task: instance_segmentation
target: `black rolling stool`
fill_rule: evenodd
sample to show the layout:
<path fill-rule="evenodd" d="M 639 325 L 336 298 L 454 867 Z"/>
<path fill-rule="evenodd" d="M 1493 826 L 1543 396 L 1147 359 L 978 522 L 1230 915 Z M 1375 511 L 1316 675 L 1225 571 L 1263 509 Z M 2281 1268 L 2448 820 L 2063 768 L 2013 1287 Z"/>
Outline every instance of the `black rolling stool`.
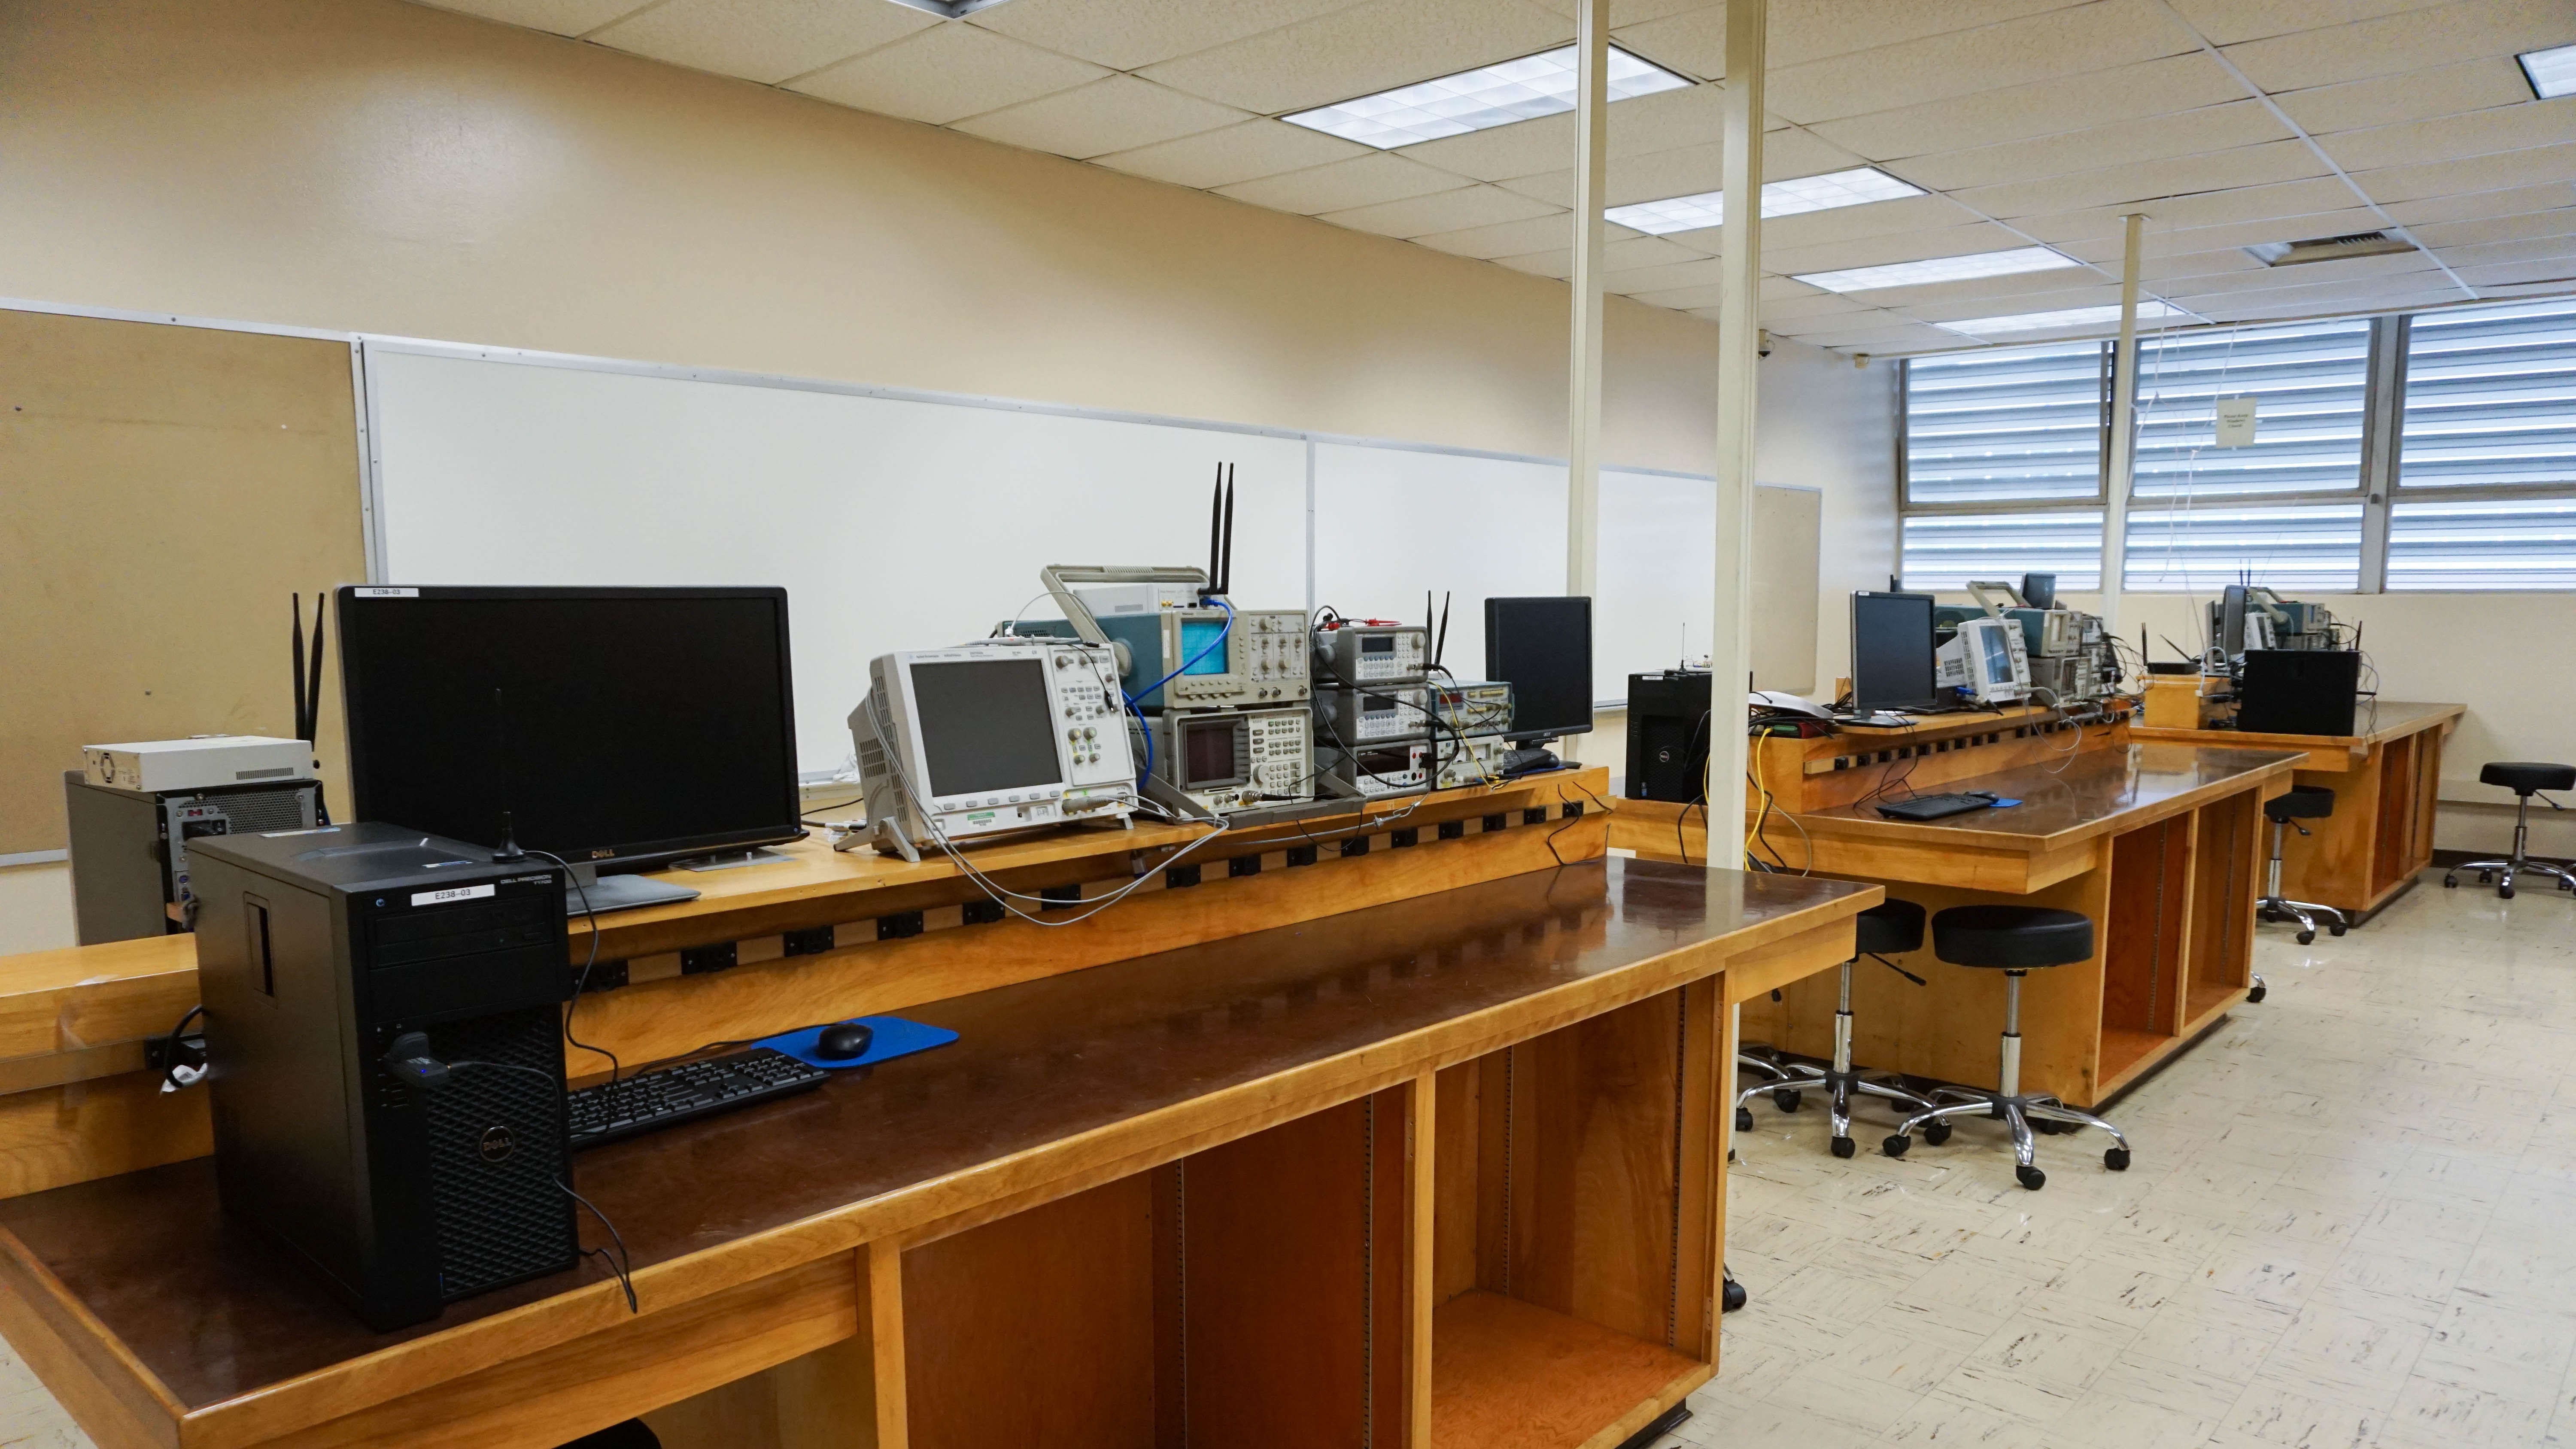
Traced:
<path fill-rule="evenodd" d="M 662 1449 L 658 1437 L 639 1419 L 631 1419 L 565 1444 L 561 1449 Z"/>
<path fill-rule="evenodd" d="M 2444 886 L 2457 887 L 2457 870 L 2477 870 L 2481 884 L 2496 878 L 2499 897 L 2510 899 L 2515 894 L 2515 878 L 2519 873 L 2554 877 L 2560 889 L 2576 889 L 2576 876 L 2564 869 L 2527 858 L 2528 809 L 2533 796 L 2539 792 L 2576 790 L 2576 765 L 2528 762 L 2490 762 L 2481 769 L 2480 782 L 2510 788 L 2518 795 L 2517 817 L 2511 859 L 2467 863 L 2445 873 Z"/>
<path fill-rule="evenodd" d="M 1934 1089 L 1933 1096 L 1952 1100 L 1908 1119 L 1882 1146 L 1888 1157 L 1903 1157 L 1918 1126 L 1936 1146 L 1947 1137 L 1949 1118 L 1977 1115 L 2000 1117 L 2011 1129 L 2019 1183 L 2028 1190 L 2043 1187 L 2046 1175 L 2035 1165 L 2034 1119 L 2048 1132 L 2093 1126 L 2111 1135 L 2116 1145 L 2104 1152 L 2105 1167 L 2118 1172 L 2131 1165 L 2126 1137 L 2105 1120 L 2062 1104 L 2055 1096 L 2020 1094 L 2021 1037 L 2017 1026 L 2021 983 L 2029 970 L 2085 961 L 2093 954 L 2093 922 L 2079 913 L 2055 909 L 2002 905 L 1972 905 L 1943 910 L 1931 919 L 1935 956 L 1953 965 L 2002 970 L 2007 978 L 2006 1022 L 2001 1042 L 1999 1086 L 1995 1091 L 1947 1086 Z"/>
<path fill-rule="evenodd" d="M 2296 786 L 2264 804 L 2263 811 L 2274 827 L 2265 894 L 2256 901 L 2259 919 L 2275 921 L 2294 920 L 2301 926 L 2295 940 L 2302 946 L 2313 942 L 2319 916 L 2325 917 L 2331 936 L 2344 936 L 2349 924 L 2341 909 L 2319 904 L 2290 900 L 2281 896 L 2281 877 L 2286 833 L 2295 828 L 2303 837 L 2312 833 L 2296 821 L 2331 816 L 2335 802 L 2334 791 L 2322 787 Z"/>
<path fill-rule="evenodd" d="M 1831 1150 L 1839 1158 L 1852 1158 L 1857 1150 L 1849 1134 L 1851 1100 L 1855 1093 L 1877 1096 L 1902 1104 L 1913 1114 L 1933 1109 L 1934 1104 L 1900 1087 L 1867 1079 L 1853 1068 L 1851 1057 L 1851 989 L 1853 969 L 1861 955 L 1872 956 L 1919 986 L 1924 983 L 1884 957 L 1919 950 L 1923 942 L 1926 914 L 1922 905 L 1892 898 L 1856 916 L 1856 955 L 1841 964 L 1833 1062 L 1830 1069 L 1803 1064 L 1761 1064 L 1782 1078 L 1746 1089 L 1737 1096 L 1737 1129 L 1751 1130 L 1750 1098 L 1769 1091 L 1782 1111 L 1795 1110 L 1803 1088 L 1817 1087 L 1830 1092 Z"/>

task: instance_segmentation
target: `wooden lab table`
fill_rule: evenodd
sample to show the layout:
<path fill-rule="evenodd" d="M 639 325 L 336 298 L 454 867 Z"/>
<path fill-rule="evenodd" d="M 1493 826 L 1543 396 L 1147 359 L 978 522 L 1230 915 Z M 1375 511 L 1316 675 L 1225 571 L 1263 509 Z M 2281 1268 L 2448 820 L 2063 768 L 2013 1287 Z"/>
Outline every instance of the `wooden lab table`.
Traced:
<path fill-rule="evenodd" d="M 2077 910 L 2096 921 L 2096 955 L 2088 962 L 2031 973 L 2023 989 L 2024 1089 L 2095 1106 L 2166 1059 L 2244 998 L 2250 985 L 2253 912 L 2262 857 L 2260 802 L 2287 789 L 2296 753 L 2132 742 L 2125 722 L 2076 728 L 2045 709 L 1960 719 L 1912 732 L 1851 730 L 1825 739 L 1771 741 L 1755 758 L 1772 805 L 1756 848 L 1789 871 L 1871 881 L 1932 911 L 1967 903 L 2000 901 Z M 1931 983 L 1927 989 L 1866 965 L 1854 975 L 1855 1058 L 1871 1067 L 1960 1084 L 1995 1085 L 2004 993 L 2002 973 L 1943 964 L 1925 948 L 1895 960 Z M 1830 1057 L 1836 989 L 1831 979 L 1805 979 L 1744 997 L 1743 1034 L 1803 1055 Z M 1707 861 L 1709 844 L 1699 808 L 1621 798 L 1611 842 L 1649 859 Z M 1921 791 L 1988 790 L 2022 804 L 1915 823 L 1880 818 L 1868 800 L 1884 784 L 1901 799 L 1908 784 Z"/>
<path fill-rule="evenodd" d="M 2300 821 L 2311 833 L 2288 832 L 2284 841 L 2283 894 L 2290 898 L 2336 907 L 2358 923 L 2403 892 L 2431 862 L 2444 742 L 2466 710 L 2464 705 L 2383 701 L 2364 704 L 2356 716 L 2361 732 L 2348 736 L 2262 734 L 2225 730 L 2136 728 L 2135 738 L 2196 744 L 2301 751 L 2305 757 L 2294 772 L 2295 784 L 2333 790 L 2336 808 L 2330 817 Z"/>
<path fill-rule="evenodd" d="M 50 1145 L 17 1127 L 17 1170 L 58 1183 L 0 1199 L 0 1330 L 103 1449 L 272 1445 L 545 1449 L 640 1413 L 674 1449 L 980 1449 L 993 1443 L 1458 1446 L 1611 1446 L 1659 1421 L 1712 1372 L 1723 1231 L 1728 972 L 1804 973 L 1847 956 L 1872 887 L 1610 858 L 1599 770 L 1427 797 L 1412 808 L 1225 836 L 1108 913 L 1072 926 L 948 923 L 973 894 L 947 867 L 813 854 L 678 913 L 605 923 L 609 939 L 694 953 L 833 923 L 811 953 L 656 977 L 649 969 L 580 1006 L 582 1034 L 636 1058 L 832 1016 L 890 1009 L 961 1033 L 956 1045 L 841 1075 L 818 1091 L 583 1153 L 575 1184 L 622 1229 L 641 1315 L 599 1263 L 455 1304 L 435 1323 L 379 1336 L 222 1213 L 203 1152 L 99 1172 L 132 1108 L 86 1118 L 70 1087 L 29 1088 L 58 1114 Z M 1132 831 L 979 850 L 1036 891 L 1165 873 L 1181 839 Z M 0 988 L 23 979 L 26 1010 L 81 1004 L 57 957 L 0 961 Z M 104 955 L 94 987 L 131 1007 L 175 975 Z M 164 1114 L 202 1114 L 196 1091 L 156 1100 Z"/>

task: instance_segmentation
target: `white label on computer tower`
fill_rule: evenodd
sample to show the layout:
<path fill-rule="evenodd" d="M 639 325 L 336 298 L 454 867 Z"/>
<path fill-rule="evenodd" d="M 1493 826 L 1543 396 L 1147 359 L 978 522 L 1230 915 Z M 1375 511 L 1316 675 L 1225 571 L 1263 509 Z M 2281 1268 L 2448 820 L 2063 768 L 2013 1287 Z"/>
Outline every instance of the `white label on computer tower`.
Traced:
<path fill-rule="evenodd" d="M 368 598 L 415 598 L 419 596 L 419 590 L 414 587 L 367 586 L 354 588 L 353 592 L 357 597 Z"/>
<path fill-rule="evenodd" d="M 495 895 L 496 887 L 492 884 L 454 888 L 411 894 L 410 905 L 417 907 L 491 897 Z"/>

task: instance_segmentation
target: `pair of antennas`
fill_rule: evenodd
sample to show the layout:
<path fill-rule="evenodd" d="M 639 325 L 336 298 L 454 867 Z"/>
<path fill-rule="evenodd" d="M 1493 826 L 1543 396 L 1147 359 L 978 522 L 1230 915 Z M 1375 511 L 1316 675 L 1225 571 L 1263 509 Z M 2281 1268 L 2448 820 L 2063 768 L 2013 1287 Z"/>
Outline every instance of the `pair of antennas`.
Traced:
<path fill-rule="evenodd" d="M 1220 462 L 1216 468 L 1216 481 L 1212 504 L 1210 553 L 1206 584 L 1198 590 L 1201 602 L 1230 594 L 1232 545 L 1234 529 L 1234 465 Z"/>

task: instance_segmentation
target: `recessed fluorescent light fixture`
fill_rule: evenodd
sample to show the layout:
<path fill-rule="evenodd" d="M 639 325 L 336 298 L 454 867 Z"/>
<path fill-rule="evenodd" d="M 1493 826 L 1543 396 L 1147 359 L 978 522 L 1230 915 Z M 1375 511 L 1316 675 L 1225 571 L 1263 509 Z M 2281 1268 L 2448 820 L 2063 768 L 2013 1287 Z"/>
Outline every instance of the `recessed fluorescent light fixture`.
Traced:
<path fill-rule="evenodd" d="M 2542 100 L 2576 94 L 2576 43 L 2549 49 L 2519 54 L 2517 58 L 2536 96 Z"/>
<path fill-rule="evenodd" d="M 1986 337 L 2023 332 L 2067 330 L 2117 323 L 2121 312 L 2118 305 L 2099 306 L 1981 318 L 1934 322 L 1935 326 L 1969 336 Z M 2195 314 L 2159 301 L 2141 301 L 2137 309 L 2138 321 L 2199 320 Z"/>
<path fill-rule="evenodd" d="M 1864 168 L 1767 183 L 1762 188 L 1762 216 L 1771 218 L 1922 195 L 1924 190 L 1872 168 Z M 1714 191 L 1610 208 L 1604 212 L 1608 220 L 1641 232 L 1658 235 L 1718 226 L 1723 220 L 1723 191 Z"/>
<path fill-rule="evenodd" d="M 2045 246 L 2030 247 L 1836 271 L 1794 275 L 1794 280 L 1839 294 L 1976 279 L 2083 265 Z"/>
<path fill-rule="evenodd" d="M 896 4 L 949 18 L 960 18 L 1004 2 L 1001 0 L 892 0 Z"/>
<path fill-rule="evenodd" d="M 1281 117 L 1288 122 L 1384 150 L 1570 111 L 1575 107 L 1578 81 L 1576 46 L 1566 47 Z M 1689 86 L 1688 80 L 1612 45 L 1608 51 L 1609 100 L 1617 101 Z"/>

